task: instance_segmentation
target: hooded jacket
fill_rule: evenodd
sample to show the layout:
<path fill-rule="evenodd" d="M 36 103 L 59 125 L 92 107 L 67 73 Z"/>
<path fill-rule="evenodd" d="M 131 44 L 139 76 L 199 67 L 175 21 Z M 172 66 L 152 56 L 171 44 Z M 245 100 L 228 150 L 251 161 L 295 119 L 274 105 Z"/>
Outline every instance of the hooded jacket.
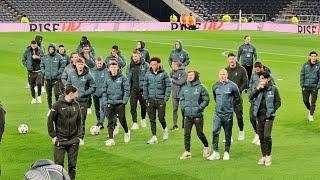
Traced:
<path fill-rule="evenodd" d="M 133 80 L 134 81 L 138 81 L 138 89 L 139 91 L 143 91 L 143 87 L 144 83 L 145 75 L 149 69 L 150 68 L 149 64 L 142 59 L 141 60 L 139 64 L 134 63 L 133 59 L 127 69 L 127 76 L 129 83 L 130 88 L 132 91 L 132 84 L 134 84 Z M 139 68 L 139 74 L 137 74 L 138 78 L 139 79 L 134 79 L 133 77 L 135 68 Z"/>
<path fill-rule="evenodd" d="M 272 84 L 268 84 L 262 89 L 258 89 L 260 90 L 255 89 L 250 96 L 250 100 L 253 101 L 253 113 L 255 117 L 262 116 L 266 116 L 267 119 L 271 119 L 272 120 L 274 119 L 276 115 L 275 114 L 277 110 L 281 105 L 281 100 L 280 95 L 277 88 Z"/>
<path fill-rule="evenodd" d="M 312 64 L 310 59 L 306 63 L 304 63 L 301 69 L 300 76 L 300 84 L 301 88 L 307 88 L 305 87 L 312 88 L 320 88 L 320 64 L 318 60 L 317 60 L 315 64 Z"/>
<path fill-rule="evenodd" d="M 202 117 L 204 109 L 208 106 L 209 102 L 209 95 L 207 90 L 204 85 L 202 85 L 198 78 L 194 80 L 196 81 L 191 82 L 187 82 L 187 84 L 182 88 L 180 100 L 181 102 L 181 106 L 183 110 L 185 116 L 193 118 Z"/>
<path fill-rule="evenodd" d="M 117 75 L 118 76 L 112 76 L 110 71 L 108 77 L 103 85 L 103 100 L 102 100 L 104 105 L 110 104 L 113 105 L 127 104 L 128 101 L 130 96 L 130 90 L 128 80 L 121 72 L 121 70 L 120 69 Z"/>
<path fill-rule="evenodd" d="M 104 84 L 109 75 L 109 70 L 107 69 L 105 64 L 104 63 L 102 68 L 98 68 L 97 66 L 93 68 L 91 72 L 96 84 L 96 89 L 93 95 L 98 97 L 102 97 L 103 92 Z"/>
<path fill-rule="evenodd" d="M 187 74 L 183 66 L 181 66 L 178 70 L 174 71 L 171 72 L 170 77 L 171 75 L 172 85 L 172 92 L 173 98 L 180 98 L 180 93 L 182 88 L 186 83 L 187 78 Z"/>
<path fill-rule="evenodd" d="M 40 66 L 42 74 L 43 74 L 45 79 L 50 80 L 57 80 L 61 79 L 61 76 L 65 67 L 65 63 L 63 61 L 62 56 L 58 53 L 56 52 L 56 48 L 54 45 L 50 44 L 48 47 L 48 53 L 50 47 L 54 48 L 54 52 L 52 54 L 48 54 L 42 57 Z"/>
<path fill-rule="evenodd" d="M 139 41 L 141 45 L 141 48 L 140 49 L 136 49 L 140 52 L 141 57 L 147 62 L 150 63 L 150 57 L 149 53 L 147 49 L 145 49 L 145 42 L 143 41 Z"/>
<path fill-rule="evenodd" d="M 86 65 L 84 68 L 83 74 L 79 75 L 76 68 L 72 71 L 71 71 L 67 81 L 66 85 L 71 85 L 75 86 L 78 90 L 78 96 L 77 101 L 82 102 L 90 101 L 89 100 L 90 96 L 95 92 L 96 86 L 95 82 L 92 76 L 89 71 L 89 69 Z"/>
<path fill-rule="evenodd" d="M 65 85 L 67 84 L 67 80 L 70 74 L 76 67 L 74 64 L 71 63 L 65 67 L 62 74 L 61 79 L 62 83 Z"/>
<path fill-rule="evenodd" d="M 173 61 L 175 60 L 179 60 L 185 67 L 189 65 L 190 62 L 188 53 L 183 49 L 183 45 L 181 41 L 175 41 L 178 42 L 180 44 L 180 48 L 178 49 L 175 48 L 170 54 L 169 59 L 169 64 L 171 68 L 171 66 Z"/>
<path fill-rule="evenodd" d="M 32 46 L 28 46 L 24 53 L 22 57 L 22 64 L 26 67 L 27 71 L 34 71 L 33 66 L 33 60 L 32 56 L 34 55 L 43 56 L 43 54 L 41 53 L 39 48 L 37 47 L 33 53 L 33 51 L 31 47 Z M 39 60 L 38 60 L 36 61 L 41 61 Z"/>
<path fill-rule="evenodd" d="M 65 52 L 62 54 L 60 54 L 57 50 L 57 54 L 58 52 L 62 57 L 63 62 L 65 65 L 65 67 L 71 63 L 70 61 L 70 57 L 68 56 L 66 52 Z"/>
<path fill-rule="evenodd" d="M 51 138 L 57 137 L 57 140 L 56 145 L 69 144 L 77 143 L 79 142 L 78 138 L 80 138 L 82 134 L 82 122 L 81 111 L 79 103 L 75 101 L 69 102 L 66 101 L 64 96 L 61 96 L 57 102 L 55 103 L 50 111 L 48 118 L 47 127 L 48 125 L 48 132 Z"/>
<path fill-rule="evenodd" d="M 145 99 L 161 99 L 166 101 L 169 100 L 172 86 L 170 78 L 166 71 L 164 70 L 162 66 L 160 66 L 158 72 L 156 73 L 155 74 L 150 66 L 150 68 L 148 72 L 147 72 L 145 76 L 143 94 Z"/>

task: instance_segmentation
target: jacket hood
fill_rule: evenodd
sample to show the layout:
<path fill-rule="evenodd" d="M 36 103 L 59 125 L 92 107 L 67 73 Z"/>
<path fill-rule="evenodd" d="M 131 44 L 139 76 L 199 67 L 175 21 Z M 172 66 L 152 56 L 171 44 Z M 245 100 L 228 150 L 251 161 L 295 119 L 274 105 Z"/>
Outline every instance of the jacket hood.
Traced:
<path fill-rule="evenodd" d="M 177 50 L 175 46 L 175 50 L 180 51 L 184 48 L 183 47 L 182 41 L 178 40 L 177 39 L 176 44 L 177 42 L 181 45 L 180 46 Z"/>

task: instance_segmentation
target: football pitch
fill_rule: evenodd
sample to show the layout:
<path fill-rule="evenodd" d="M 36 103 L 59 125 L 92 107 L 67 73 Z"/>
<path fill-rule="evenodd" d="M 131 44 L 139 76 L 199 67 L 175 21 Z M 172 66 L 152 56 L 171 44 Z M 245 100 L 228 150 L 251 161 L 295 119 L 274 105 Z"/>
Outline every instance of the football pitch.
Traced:
<path fill-rule="evenodd" d="M 165 68 L 169 73 L 168 58 L 169 54 L 174 47 L 175 40 L 182 40 L 184 49 L 188 51 L 191 62 L 187 69 L 195 69 L 199 71 L 201 81 L 208 89 L 210 96 L 210 105 L 205 109 L 204 130 L 210 145 L 212 141 L 212 121 L 215 105 L 211 89 L 213 84 L 218 80 L 218 70 L 227 66 L 225 54 L 229 52 L 237 53 L 237 49 L 243 42 L 243 36 L 249 34 L 257 49 L 258 57 L 266 66 L 270 68 L 278 86 L 282 101 L 282 105 L 278 111 L 274 122 L 272 135 L 273 141 L 272 158 L 272 167 L 258 166 L 257 162 L 261 155 L 260 147 L 251 143 L 254 135 L 249 118 L 249 107 L 248 94 L 243 94 L 244 104 L 245 141 L 237 141 L 239 130 L 234 116 L 233 141 L 231 148 L 229 161 L 207 161 L 202 156 L 202 145 L 193 127 L 191 142 L 192 158 L 187 160 L 178 159 L 184 150 L 183 139 L 183 129 L 181 129 L 181 116 L 179 116 L 179 131 L 169 133 L 169 141 L 162 142 L 162 131 L 157 120 L 157 132 L 159 143 L 155 145 L 146 145 L 147 140 L 152 136 L 148 120 L 146 129 L 141 128 L 137 131 L 131 131 L 131 140 L 127 145 L 123 141 L 124 131 L 120 127 L 120 132 L 115 139 L 116 143 L 114 147 L 109 148 L 104 145 L 107 134 L 107 129 L 102 130 L 98 136 L 89 136 L 89 128 L 97 123 L 92 106 L 92 114 L 87 117 L 86 128 L 85 146 L 80 147 L 77 166 L 77 179 L 83 180 L 104 179 L 272 179 L 317 179 L 320 175 L 320 118 L 319 107 L 315 110 L 315 122 L 309 123 L 307 119 L 307 112 L 303 104 L 299 79 L 300 70 L 303 63 L 307 60 L 309 52 L 313 50 L 319 52 L 320 36 L 301 35 L 297 34 L 236 31 L 196 32 L 134 32 L 46 33 L 0 33 L 0 99 L 7 112 L 5 133 L 0 148 L 0 160 L 2 173 L 0 179 L 22 179 L 23 175 L 34 161 L 44 158 L 53 159 L 53 147 L 47 131 L 47 111 L 46 94 L 42 95 L 43 104 L 30 105 L 31 97 L 29 90 L 25 88 L 27 80 L 26 71 L 20 60 L 26 47 L 36 34 L 41 34 L 44 38 L 43 43 L 47 49 L 48 43 L 64 44 L 68 54 L 75 50 L 82 35 L 86 35 L 95 49 L 97 56 L 104 58 L 110 53 L 112 45 L 117 44 L 125 57 L 128 66 L 131 53 L 135 46 L 137 40 L 144 40 L 152 58 L 156 56 L 160 57 Z M 173 126 L 172 115 L 172 102 L 170 98 L 167 105 L 166 118 L 169 128 Z M 23 123 L 29 124 L 29 132 L 24 135 L 20 135 L 17 130 L 18 126 Z M 129 102 L 126 106 L 126 115 L 129 128 L 132 124 Z M 224 134 L 222 129 L 220 136 L 219 151 L 222 156 L 224 149 L 222 141 Z"/>

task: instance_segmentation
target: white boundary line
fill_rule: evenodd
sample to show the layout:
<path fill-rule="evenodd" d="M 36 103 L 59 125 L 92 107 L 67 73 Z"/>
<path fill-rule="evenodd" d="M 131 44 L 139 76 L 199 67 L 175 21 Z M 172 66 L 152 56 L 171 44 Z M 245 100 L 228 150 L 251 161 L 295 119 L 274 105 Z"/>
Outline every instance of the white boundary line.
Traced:
<path fill-rule="evenodd" d="M 229 49 L 225 48 L 211 47 L 206 46 L 192 45 L 184 45 L 184 47 L 192 47 L 208 49 L 221 50 L 234 51 L 238 51 L 235 49 Z M 276 55 L 283 56 L 295 57 L 299 57 L 307 59 L 307 56 L 296 55 L 292 54 L 273 53 L 267 52 L 259 51 L 259 53 L 264 54 Z M 165 45 L 169 45 L 174 46 L 174 44 L 172 43 L 167 43 L 152 41 L 148 41 L 148 43 L 159 44 Z M 283 62 L 295 64 L 300 64 L 300 62 L 281 61 L 269 61 L 272 62 Z M 264 60 L 267 61 L 269 60 Z"/>

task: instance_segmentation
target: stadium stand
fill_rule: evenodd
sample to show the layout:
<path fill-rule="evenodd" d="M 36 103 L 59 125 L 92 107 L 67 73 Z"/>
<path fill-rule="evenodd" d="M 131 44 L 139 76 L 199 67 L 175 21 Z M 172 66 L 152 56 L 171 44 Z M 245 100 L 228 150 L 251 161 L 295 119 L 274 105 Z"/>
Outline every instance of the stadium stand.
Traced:
<path fill-rule="evenodd" d="M 266 14 L 266 20 L 269 21 L 285 7 L 292 1 L 289 0 L 179 0 L 192 10 L 197 13 L 205 19 L 211 19 L 212 14 L 223 14 L 227 13 L 231 14 L 235 14 L 239 13 L 240 8 L 243 14 L 248 14 L 252 13 L 257 14 Z"/>
<path fill-rule="evenodd" d="M 138 20 L 120 9 L 109 0 L 93 0 L 89 1 L 73 0 L 52 0 L 48 1 L 36 0 L 18 0 L 20 1 L 12 0 L 4 0 L 5 4 L 12 9 L 18 12 L 19 16 L 26 15 L 29 17 L 30 21 L 36 22 L 47 21 L 60 21 L 58 22 L 67 21 L 135 21 Z"/>
<path fill-rule="evenodd" d="M 295 15 L 320 15 L 320 1 L 318 0 L 310 0 L 306 1 L 299 1 L 299 5 L 292 8 L 292 12 L 291 13 Z"/>

